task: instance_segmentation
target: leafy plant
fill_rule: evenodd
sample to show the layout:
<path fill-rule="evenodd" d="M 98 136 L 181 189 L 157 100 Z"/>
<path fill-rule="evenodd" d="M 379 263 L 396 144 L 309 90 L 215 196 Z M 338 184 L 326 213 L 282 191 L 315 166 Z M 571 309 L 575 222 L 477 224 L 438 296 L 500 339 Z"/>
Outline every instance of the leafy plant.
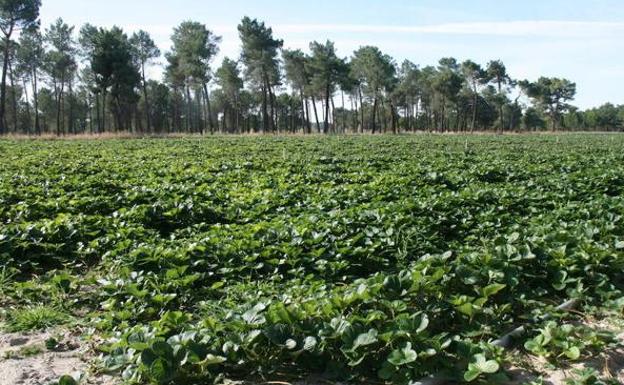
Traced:
<path fill-rule="evenodd" d="M 565 380 L 566 385 L 618 385 L 619 381 L 611 379 L 612 380 L 602 380 L 599 372 L 592 368 L 586 368 L 582 369 L 573 369 L 572 371 L 573 377 Z"/>
<path fill-rule="evenodd" d="M 5 158 L 0 167 L 0 287 L 4 308 L 2 316 L 13 330 L 43 328 L 72 321 L 69 314 L 80 314 L 102 359 L 103 368 L 131 383 L 203 383 L 229 376 L 271 376 L 284 371 L 300 377 L 321 372 L 345 380 L 380 379 L 395 384 L 408 384 L 438 372 L 453 373 L 455 381 L 495 382 L 501 374 L 502 355 L 488 343 L 514 327 L 552 312 L 552 304 L 579 297 L 588 310 L 611 304 L 619 315 L 624 287 L 623 219 L 624 137 L 592 135 L 488 137 L 402 136 L 401 137 L 259 138 L 148 139 L 139 141 L 0 141 Z M 526 348 L 555 360 L 566 360 L 608 347 L 600 332 L 541 323 Z"/>
<path fill-rule="evenodd" d="M 493 360 L 489 360 L 482 354 L 478 354 L 474 356 L 472 361 L 469 365 L 467 370 L 464 375 L 464 379 L 468 382 L 472 382 L 482 375 L 489 374 L 493 374 L 499 371 L 500 367 L 497 361 Z"/>
<path fill-rule="evenodd" d="M 22 308 L 11 311 L 8 315 L 6 325 L 6 329 L 11 332 L 18 332 L 36 330 L 42 330 L 67 323 L 71 318 L 65 313 L 54 308 L 43 306 L 32 306 L 30 307 Z"/>
<path fill-rule="evenodd" d="M 564 357 L 572 361 L 577 360 L 581 357 L 584 350 L 588 349 L 603 348 L 608 342 L 613 341 L 613 336 L 609 333 L 595 331 L 583 326 L 575 326 L 568 324 L 560 325 L 555 321 L 549 321 L 539 330 L 539 334 L 533 338 L 525 342 L 524 347 L 532 353 L 540 356 L 558 358 Z"/>
<path fill-rule="evenodd" d="M 4 265 L 0 270 L 0 296 L 4 295 L 8 292 L 9 288 L 12 283 L 14 278 L 17 274 L 14 268 L 10 268 Z"/>

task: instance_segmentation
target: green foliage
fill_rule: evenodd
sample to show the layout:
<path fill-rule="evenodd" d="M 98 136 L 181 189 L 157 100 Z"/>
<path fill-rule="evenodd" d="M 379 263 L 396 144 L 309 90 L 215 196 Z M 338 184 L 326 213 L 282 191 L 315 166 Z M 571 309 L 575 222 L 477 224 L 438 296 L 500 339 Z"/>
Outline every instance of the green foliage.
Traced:
<path fill-rule="evenodd" d="M 16 275 L 15 269 L 13 269 L 7 266 L 3 266 L 0 270 L 0 295 L 4 296 L 7 292 L 13 280 Z"/>
<path fill-rule="evenodd" d="M 464 379 L 468 382 L 472 382 L 482 375 L 487 374 L 493 374 L 497 372 L 501 368 L 497 361 L 493 360 L 487 360 L 483 354 L 478 354 L 473 357 L 473 361 L 469 365 L 467 370 L 464 375 Z"/>
<path fill-rule="evenodd" d="M 614 379 L 609 379 L 605 380 L 601 379 L 600 373 L 596 370 L 591 368 L 586 368 L 582 369 L 576 369 L 572 370 L 573 377 L 565 380 L 566 385 L 618 385 L 620 382 Z"/>
<path fill-rule="evenodd" d="M 78 372 L 71 375 L 65 375 L 61 376 L 57 382 L 54 382 L 51 384 L 56 385 L 79 385 L 83 379 L 83 373 Z"/>
<path fill-rule="evenodd" d="M 576 94 L 576 84 L 566 79 L 541 77 L 534 83 L 522 82 L 521 86 L 529 97 L 534 100 L 537 107 L 541 109 L 550 116 L 553 130 L 557 128 L 560 123 L 561 113 L 570 110 L 571 106 L 567 102 L 573 100 Z"/>
<path fill-rule="evenodd" d="M 105 369 L 135 383 L 206 383 L 226 376 L 324 373 L 345 379 L 379 378 L 394 384 L 406 384 L 438 372 L 452 373 L 453 381 L 496 381 L 500 376 L 501 354 L 487 343 L 526 321 L 540 322 L 553 304 L 577 297 L 590 307 L 621 302 L 624 277 L 623 139 L 618 136 L 444 137 L 422 135 L 409 137 L 263 138 L 229 138 L 123 141 L 0 141 L 0 152 L 8 154 L 0 169 L 0 262 L 10 273 L 2 284 L 12 307 L 22 310 L 8 313 L 8 321 L 21 319 L 14 330 L 45 327 L 69 321 L 64 311 L 82 315 L 107 342 L 100 345 Z M 580 329 L 567 330 L 556 325 L 549 328 L 550 340 L 532 334 L 532 347 L 552 358 L 601 349 L 602 337 Z M 35 308 L 45 316 L 19 316 Z"/>
<path fill-rule="evenodd" d="M 600 350 L 605 347 L 608 343 L 613 341 L 614 337 L 609 333 L 595 331 L 587 327 L 567 324 L 561 325 L 554 321 L 550 321 L 545 324 L 543 328 L 539 329 L 539 334 L 533 338 L 525 342 L 524 347 L 533 354 L 549 358 L 566 358 L 572 361 L 578 360 L 589 349 L 596 350 Z"/>
<path fill-rule="evenodd" d="M 21 29 L 29 29 L 37 25 L 38 22 L 41 4 L 41 0 L 2 0 L 0 3 L 0 27 L 5 35 L 9 38 L 11 37 L 11 33 Z"/>
<path fill-rule="evenodd" d="M 65 324 L 71 319 L 67 314 L 54 308 L 43 306 L 34 306 L 30 307 L 13 310 L 8 313 L 6 324 L 6 329 L 11 332 L 19 332 L 37 330 L 43 330 L 55 326 Z"/>

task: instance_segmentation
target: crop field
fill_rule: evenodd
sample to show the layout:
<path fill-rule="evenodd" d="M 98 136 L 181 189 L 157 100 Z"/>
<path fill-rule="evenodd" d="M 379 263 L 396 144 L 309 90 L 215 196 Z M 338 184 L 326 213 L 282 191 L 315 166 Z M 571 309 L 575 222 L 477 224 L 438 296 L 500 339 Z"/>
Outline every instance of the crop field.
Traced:
<path fill-rule="evenodd" d="M 12 337 L 50 331 L 41 351 L 10 350 L 0 357 L 0 368 L 20 367 L 20 360 L 50 351 L 72 351 L 72 338 L 77 340 L 86 366 L 55 379 L 60 385 L 97 383 L 99 375 L 115 383 L 144 384 L 210 384 L 228 380 L 289 383 L 312 378 L 330 382 L 409 384 L 432 374 L 460 382 L 491 384 L 513 381 L 517 357 L 539 357 L 553 367 L 572 367 L 616 348 L 621 344 L 612 325 L 624 317 L 624 135 L 571 135 L 507 136 L 250 137 L 226 137 L 170 139 L 38 141 L 0 140 L 0 332 Z M 596 384 L 618 384 L 617 376 L 586 368 L 578 371 Z M 527 332 L 512 339 L 513 354 L 491 343 L 522 324 Z M 558 304 L 577 299 L 573 311 L 557 311 Z"/>

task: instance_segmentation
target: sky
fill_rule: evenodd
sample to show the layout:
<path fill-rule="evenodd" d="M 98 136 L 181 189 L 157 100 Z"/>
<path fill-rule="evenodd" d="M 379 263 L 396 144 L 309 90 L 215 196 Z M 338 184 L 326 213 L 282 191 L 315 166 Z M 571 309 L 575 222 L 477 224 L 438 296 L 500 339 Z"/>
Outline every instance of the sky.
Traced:
<path fill-rule="evenodd" d="M 574 104 L 582 108 L 589 108 L 608 102 L 624 105 L 624 0 L 315 0 L 82 0 L 42 0 L 41 21 L 44 28 L 60 17 L 77 29 L 86 22 L 104 27 L 119 26 L 130 33 L 142 28 L 150 33 L 163 52 L 171 49 L 170 37 L 175 26 L 186 20 L 200 21 L 222 38 L 219 55 L 212 66 L 217 67 L 225 55 L 236 59 L 240 53 L 237 26 L 243 16 L 261 19 L 273 28 L 275 36 L 284 40 L 284 47 L 307 49 L 311 41 L 334 41 L 340 56 L 348 57 L 362 45 L 375 45 L 400 62 L 407 59 L 422 66 L 436 64 L 440 58 L 452 56 L 461 61 L 471 59 L 483 64 L 495 59 L 503 60 L 512 78 L 535 80 L 540 76 L 565 77 L 577 83 L 578 94 Z M 151 77 L 160 78 L 162 71 L 162 61 L 149 71 Z"/>

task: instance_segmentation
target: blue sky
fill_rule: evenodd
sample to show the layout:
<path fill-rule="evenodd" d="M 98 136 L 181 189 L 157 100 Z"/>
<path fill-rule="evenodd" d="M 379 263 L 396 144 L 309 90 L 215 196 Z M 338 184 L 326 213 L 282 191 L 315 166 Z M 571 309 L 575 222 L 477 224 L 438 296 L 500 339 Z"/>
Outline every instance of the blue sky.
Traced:
<path fill-rule="evenodd" d="M 513 77 L 535 79 L 540 75 L 566 77 L 578 83 L 578 94 L 575 104 L 583 108 L 595 106 L 608 101 L 624 105 L 624 0 L 618 0 L 436 0 L 321 0 L 313 1 L 291 0 L 123 0 L 43 0 L 42 22 L 45 27 L 58 17 L 78 27 L 86 22 L 103 26 L 118 25 L 130 32 L 142 28 L 151 33 L 163 52 L 170 48 L 169 37 L 174 26 L 185 20 L 198 20 L 223 38 L 220 57 L 215 60 L 215 67 L 224 56 L 237 57 L 240 52 L 236 26 L 243 16 L 257 17 L 273 27 L 276 36 L 284 39 L 286 47 L 306 49 L 311 40 L 335 40 L 340 56 L 348 56 L 361 45 L 376 45 L 399 61 L 407 59 L 421 65 L 435 64 L 442 56 L 453 56 L 461 60 L 470 58 L 484 64 L 491 59 L 503 59 Z M 159 77 L 160 68 L 156 66 L 150 71 L 153 77 Z"/>

